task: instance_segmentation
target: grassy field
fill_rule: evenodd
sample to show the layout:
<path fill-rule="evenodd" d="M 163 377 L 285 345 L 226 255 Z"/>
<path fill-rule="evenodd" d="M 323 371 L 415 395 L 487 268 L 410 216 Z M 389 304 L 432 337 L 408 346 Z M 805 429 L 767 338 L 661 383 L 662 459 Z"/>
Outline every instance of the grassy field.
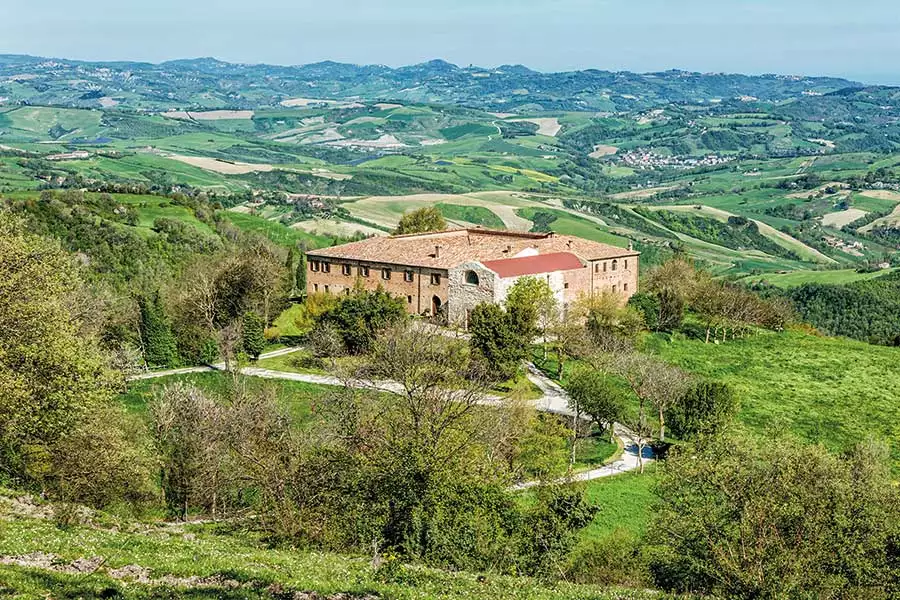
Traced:
<path fill-rule="evenodd" d="M 583 540 L 599 539 L 609 535 L 618 530 L 624 530 L 636 537 L 644 535 L 655 499 L 653 490 L 658 478 L 658 466 L 650 464 L 646 467 L 644 474 L 630 473 L 588 482 L 586 492 L 589 502 L 600 509 L 591 524 L 580 533 Z"/>
<path fill-rule="evenodd" d="M 139 380 L 129 383 L 127 391 L 120 395 L 120 401 L 129 412 L 140 415 L 145 414 L 149 404 L 166 386 L 181 383 L 195 386 L 215 396 L 220 397 L 227 395 L 233 384 L 232 379 L 227 374 L 216 372 L 168 376 L 149 380 Z M 306 422 L 311 418 L 313 405 L 318 397 L 331 391 L 332 387 L 285 380 L 270 380 L 251 377 L 243 377 L 240 382 L 252 390 L 266 389 L 271 391 L 282 406 L 286 408 L 299 424 Z"/>
<path fill-rule="evenodd" d="M 493 229 L 505 229 L 503 221 L 497 215 L 486 208 L 481 206 L 466 206 L 444 203 L 438 203 L 436 206 L 441 212 L 445 218 L 451 221 L 458 221 L 482 226 Z"/>
<path fill-rule="evenodd" d="M 891 269 L 872 272 L 858 272 L 854 269 L 841 269 L 839 270 L 807 271 L 802 270 L 785 273 L 776 273 L 759 276 L 750 276 L 740 280 L 746 283 L 753 283 L 764 282 L 780 288 L 786 288 L 795 287 L 809 283 L 829 284 L 838 285 L 873 279 L 895 271 L 898 269 Z"/>
<path fill-rule="evenodd" d="M 405 566 L 389 577 L 378 573 L 371 566 L 371 558 L 291 549 L 272 549 L 245 535 L 215 534 L 215 527 L 189 526 L 98 527 L 78 526 L 61 530 L 48 520 L 3 518 L 0 522 L 0 555 L 16 557 L 37 553 L 52 554 L 63 567 L 79 559 L 99 560 L 97 567 L 66 573 L 45 569 L 0 566 L 0 591 L 17 599 L 114 597 L 130 599 L 189 597 L 198 599 L 281 598 L 304 592 L 345 597 L 377 597 L 405 600 L 451 599 L 484 600 L 548 600 L 635 599 L 655 597 L 649 592 L 614 590 L 562 583 L 547 585 L 528 578 L 459 572 L 455 573 L 422 567 Z M 143 573 L 152 583 L 126 582 L 113 578 L 124 572 Z"/>
<path fill-rule="evenodd" d="M 781 333 L 766 332 L 721 344 L 707 344 L 678 335 L 673 337 L 651 336 L 647 341 L 647 348 L 693 373 L 731 385 L 741 403 L 739 421 L 760 434 L 772 427 L 784 428 L 810 442 L 823 444 L 835 452 L 869 439 L 891 442 L 895 468 L 900 468 L 900 374 L 897 367 L 900 362 L 900 349 L 872 345 L 843 338 L 818 337 L 795 331 Z"/>
<path fill-rule="evenodd" d="M 331 246 L 335 243 L 335 239 L 325 236 L 311 234 L 299 229 L 290 228 L 276 221 L 272 221 L 258 216 L 229 211 L 224 213 L 229 221 L 241 230 L 262 235 L 278 245 L 287 246 L 294 246 L 300 243 L 304 243 L 311 248 L 319 248 Z"/>

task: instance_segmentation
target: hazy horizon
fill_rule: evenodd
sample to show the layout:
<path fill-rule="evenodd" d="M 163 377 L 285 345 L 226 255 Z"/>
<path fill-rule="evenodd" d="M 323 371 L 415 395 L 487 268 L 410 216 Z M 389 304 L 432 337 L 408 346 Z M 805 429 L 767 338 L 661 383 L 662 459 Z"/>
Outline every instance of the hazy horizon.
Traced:
<path fill-rule="evenodd" d="M 83 60 L 160 62 L 210 56 L 229 62 L 298 65 L 330 60 L 355 64 L 409 65 L 437 58 L 463 66 L 471 64 L 487 67 L 519 63 L 542 73 L 595 68 L 613 71 L 654 72 L 670 70 L 756 74 L 769 73 L 841 77 L 867 83 L 900 85 L 900 68 L 893 60 L 900 52 L 900 15 L 887 0 L 861 0 L 851 5 L 833 0 L 752 0 L 729 6 L 709 0 L 646 0 L 640 4 L 614 0 L 562 0 L 544 1 L 458 0 L 451 5 L 427 6 L 408 0 L 336 0 L 323 6 L 304 0 L 261 0 L 250 5 L 232 0 L 188 3 L 160 0 L 150 5 L 124 5 L 108 0 L 87 0 L 75 6 L 61 0 L 46 0 L 39 11 L 0 5 L 0 52 Z"/>

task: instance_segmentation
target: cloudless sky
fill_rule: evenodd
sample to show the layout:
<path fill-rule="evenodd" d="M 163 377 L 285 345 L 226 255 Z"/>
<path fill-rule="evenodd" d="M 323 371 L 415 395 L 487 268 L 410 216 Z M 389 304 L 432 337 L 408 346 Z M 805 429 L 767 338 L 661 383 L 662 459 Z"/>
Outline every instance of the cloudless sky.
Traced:
<path fill-rule="evenodd" d="M 170 59 L 209 56 L 235 62 L 298 64 L 327 60 L 396 66 L 440 58 L 462 65 L 494 66 L 517 62 L 542 71 L 593 68 L 642 72 L 675 68 L 700 71 L 836 75 L 874 83 L 900 83 L 900 7 L 897 0 L 241 0 L 0 0 L 0 52 L 95 60 L 140 60 L 156 62 Z"/>

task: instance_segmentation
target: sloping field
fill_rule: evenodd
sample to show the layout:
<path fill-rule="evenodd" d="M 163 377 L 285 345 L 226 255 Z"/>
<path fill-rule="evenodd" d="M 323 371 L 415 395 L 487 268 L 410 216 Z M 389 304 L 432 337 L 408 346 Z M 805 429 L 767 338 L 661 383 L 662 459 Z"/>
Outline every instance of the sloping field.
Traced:
<path fill-rule="evenodd" d="M 499 217 L 507 229 L 527 232 L 533 226 L 532 222 L 515 214 L 515 209 L 532 206 L 543 206 L 540 202 L 524 199 L 511 192 L 485 192 L 462 195 L 446 194 L 421 194 L 402 196 L 373 196 L 342 204 L 354 216 L 391 229 L 396 226 L 404 212 L 441 203 L 465 206 L 478 206 L 486 208 Z"/>
<path fill-rule="evenodd" d="M 896 271 L 898 269 L 889 269 L 871 272 L 860 273 L 854 269 L 841 269 L 839 270 L 828 270 L 816 271 L 806 270 L 745 277 L 742 281 L 748 283 L 765 282 L 780 288 L 787 288 L 800 286 L 809 283 L 814 283 L 840 285 L 877 278 Z"/>
<path fill-rule="evenodd" d="M 751 219 L 758 227 L 761 234 L 771 239 L 783 247 L 794 251 L 806 260 L 825 263 L 835 263 L 838 262 L 793 237 L 778 230 L 762 222 Z M 661 205 L 649 207 L 653 210 L 667 210 L 675 212 L 689 212 L 695 214 L 699 214 L 717 219 L 724 222 L 730 217 L 738 215 L 719 209 L 701 205 L 699 210 L 693 205 Z"/>
<path fill-rule="evenodd" d="M 178 155 L 168 155 L 168 157 L 181 162 L 207 170 L 229 175 L 233 175 L 244 174 L 254 172 L 268 172 L 274 169 L 273 165 L 225 161 L 213 158 Z"/>
<path fill-rule="evenodd" d="M 384 231 L 361 224 L 350 222 L 328 219 L 312 219 L 292 224 L 292 228 L 312 233 L 337 237 L 350 237 L 358 233 L 369 236 L 388 235 Z"/>
<path fill-rule="evenodd" d="M 619 149 L 614 146 L 604 145 L 595 145 L 593 152 L 589 153 L 589 158 L 601 158 L 606 156 L 613 155 L 617 153 Z"/>
<path fill-rule="evenodd" d="M 173 119 L 184 120 L 210 121 L 223 120 L 247 120 L 252 119 L 255 113 L 251 110 L 214 110 L 212 111 L 202 111 L 198 112 L 188 111 L 173 111 L 162 113 L 162 116 Z"/>
<path fill-rule="evenodd" d="M 651 197 L 657 194 L 675 189 L 678 186 L 660 186 L 662 187 L 647 188 L 614 194 L 610 196 L 613 199 L 625 200 L 630 199 L 642 199 Z"/>
<path fill-rule="evenodd" d="M 554 117 L 549 117 L 545 118 L 536 118 L 514 119 L 510 119 L 511 122 L 528 122 L 536 124 L 539 128 L 536 134 L 552 137 L 556 137 L 561 130 L 562 126 L 559 122 L 558 118 Z"/>
<path fill-rule="evenodd" d="M 880 218 L 865 226 L 859 229 L 859 232 L 866 233 L 879 226 L 896 226 L 900 225 L 900 203 L 888 216 Z"/>
<path fill-rule="evenodd" d="M 869 214 L 868 212 L 860 209 L 851 208 L 846 210 L 834 212 L 823 215 L 822 224 L 826 226 L 841 228 L 858 220 Z"/>

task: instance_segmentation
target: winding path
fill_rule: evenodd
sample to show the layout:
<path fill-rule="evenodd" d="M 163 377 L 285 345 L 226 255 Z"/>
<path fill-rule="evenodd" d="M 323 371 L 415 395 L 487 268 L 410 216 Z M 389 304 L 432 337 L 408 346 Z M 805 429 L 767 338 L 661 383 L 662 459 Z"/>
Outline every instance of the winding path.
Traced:
<path fill-rule="evenodd" d="M 372 389 L 395 394 L 404 394 L 402 385 L 393 381 L 379 381 L 345 380 L 329 375 L 285 372 L 255 367 L 245 367 L 240 371 L 244 375 L 269 379 L 284 380 L 339 387 L 348 386 Z M 622 425 L 615 422 L 613 429 L 615 437 L 619 439 L 624 450 L 617 460 L 595 469 L 575 473 L 568 479 L 576 481 L 588 481 L 618 475 L 639 469 L 642 462 L 638 454 L 638 435 Z M 533 402 L 538 411 L 574 418 L 574 412 L 569 407 L 567 391 L 558 384 L 547 377 L 532 364 L 528 364 L 527 378 L 542 391 L 542 396 Z M 211 366 L 176 369 L 144 373 L 128 377 L 129 381 L 151 379 L 184 374 L 215 371 L 225 369 L 225 363 L 218 363 Z M 296 352 L 301 348 L 286 348 L 260 355 L 260 359 L 272 358 Z M 501 396 L 485 395 L 481 403 L 487 405 L 495 405 L 503 400 Z M 538 480 L 517 484 L 511 489 L 522 490 L 541 485 Z M 642 458 L 645 465 L 654 460 L 652 449 L 645 445 Z"/>

